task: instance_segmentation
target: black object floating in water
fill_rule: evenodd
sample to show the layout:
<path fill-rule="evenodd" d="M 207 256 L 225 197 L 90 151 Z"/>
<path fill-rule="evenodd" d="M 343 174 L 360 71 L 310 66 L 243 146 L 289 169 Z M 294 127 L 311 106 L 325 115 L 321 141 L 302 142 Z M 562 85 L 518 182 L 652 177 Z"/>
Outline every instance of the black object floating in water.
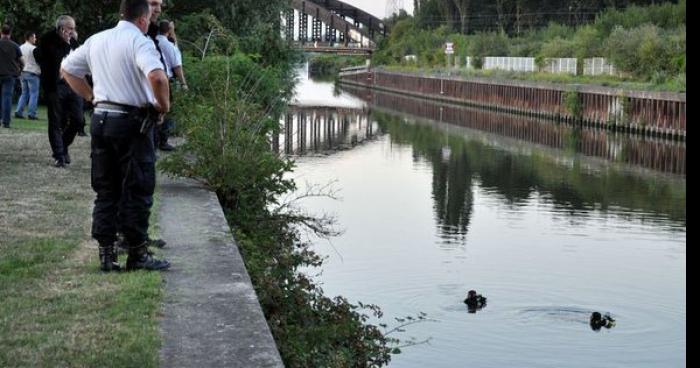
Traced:
<path fill-rule="evenodd" d="M 480 310 L 486 306 L 486 298 L 479 294 L 477 294 L 475 290 L 470 290 L 467 295 L 467 298 L 463 301 L 467 306 L 469 313 L 476 313 L 477 310 Z"/>
<path fill-rule="evenodd" d="M 593 312 L 590 319 L 590 324 L 591 328 L 595 331 L 599 331 L 602 327 L 609 329 L 615 326 L 615 320 L 608 314 L 602 315 L 598 312 Z"/>

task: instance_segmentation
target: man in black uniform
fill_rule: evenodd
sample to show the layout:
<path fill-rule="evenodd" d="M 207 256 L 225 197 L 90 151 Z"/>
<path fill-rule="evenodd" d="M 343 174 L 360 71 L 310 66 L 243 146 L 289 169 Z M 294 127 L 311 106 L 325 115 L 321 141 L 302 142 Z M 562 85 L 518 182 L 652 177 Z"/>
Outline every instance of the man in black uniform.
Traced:
<path fill-rule="evenodd" d="M 154 259 L 147 248 L 147 233 L 155 183 L 155 149 L 153 143 L 153 128 L 169 109 L 169 90 L 168 81 L 154 45 L 144 34 L 149 24 L 150 10 L 147 0 L 122 0 L 120 11 L 123 19 L 116 27 L 99 33 L 89 38 L 84 45 L 73 52 L 62 62 L 62 72 L 68 84 L 87 101 L 93 101 L 95 107 L 91 122 L 92 150 L 92 186 L 97 195 L 93 215 L 92 236 L 99 242 L 101 270 L 108 272 L 120 269 L 114 249 L 118 223 L 129 246 L 129 254 L 126 269 L 164 270 L 171 266 L 167 261 Z M 92 75 L 94 90 L 85 79 L 87 74 Z"/>

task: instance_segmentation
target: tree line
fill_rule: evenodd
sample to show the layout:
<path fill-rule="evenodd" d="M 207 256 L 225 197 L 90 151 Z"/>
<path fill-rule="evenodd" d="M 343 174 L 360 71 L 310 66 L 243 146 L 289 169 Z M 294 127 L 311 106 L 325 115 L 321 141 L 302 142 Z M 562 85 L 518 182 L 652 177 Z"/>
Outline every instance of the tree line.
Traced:
<path fill-rule="evenodd" d="M 663 2 L 656 0 L 500 0 L 488 1 L 466 0 L 414 0 L 414 14 L 421 29 L 432 29 L 444 26 L 455 32 L 466 34 L 477 32 L 498 31 L 510 34 L 519 34 L 524 31 L 545 26 L 551 22 L 572 26 L 585 24 L 593 21 L 598 13 L 608 8 L 624 8 L 631 5 L 645 6 Z"/>

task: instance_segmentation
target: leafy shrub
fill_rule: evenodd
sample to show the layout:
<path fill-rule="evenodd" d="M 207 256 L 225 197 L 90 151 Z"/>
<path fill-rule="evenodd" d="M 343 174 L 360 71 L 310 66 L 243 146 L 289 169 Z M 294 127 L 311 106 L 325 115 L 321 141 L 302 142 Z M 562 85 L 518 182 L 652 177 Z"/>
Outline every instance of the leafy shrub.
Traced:
<path fill-rule="evenodd" d="M 278 202 L 280 195 L 295 189 L 295 183 L 284 175 L 293 168 L 293 163 L 271 151 L 270 137 L 280 128 L 278 118 L 285 108 L 292 84 L 284 66 L 262 66 L 249 56 L 239 53 L 229 57 L 208 57 L 201 61 L 189 57 L 185 66 L 188 71 L 190 91 L 178 94 L 174 113 L 184 132 L 185 141 L 182 147 L 161 161 L 160 167 L 170 173 L 195 178 L 204 183 L 216 192 L 225 210 L 228 221 L 236 230 L 236 237 L 265 315 L 286 367 L 377 367 L 387 364 L 396 350 L 390 346 L 398 341 L 385 336 L 377 326 L 368 323 L 370 316 L 381 317 L 381 311 L 375 305 L 353 304 L 340 297 L 330 299 L 300 269 L 322 265 L 320 259 L 301 238 L 297 225 L 305 225 L 325 236 L 329 234 L 328 221 L 281 209 L 286 207 Z"/>

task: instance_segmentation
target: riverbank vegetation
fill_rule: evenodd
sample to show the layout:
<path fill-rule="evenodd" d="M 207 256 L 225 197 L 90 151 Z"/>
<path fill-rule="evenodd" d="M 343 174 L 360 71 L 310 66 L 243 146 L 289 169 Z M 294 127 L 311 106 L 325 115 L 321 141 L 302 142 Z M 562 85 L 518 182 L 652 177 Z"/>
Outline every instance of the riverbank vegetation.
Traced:
<path fill-rule="evenodd" d="M 383 314 L 377 306 L 351 302 L 340 296 L 330 297 L 308 276 L 299 270 L 322 265 L 322 260 L 303 239 L 301 227 L 325 236 L 334 234 L 331 220 L 304 215 L 279 199 L 294 189 L 296 185 L 284 175 L 294 168 L 292 161 L 277 154 L 271 148 L 270 137 L 279 132 L 279 118 L 285 109 L 295 82 L 294 68 L 302 58 L 279 37 L 279 15 L 288 2 L 284 0 L 260 1 L 242 0 L 234 2 L 174 2 L 164 9 L 161 19 L 175 20 L 179 46 L 185 55 L 185 70 L 190 91 L 176 91 L 172 113 L 184 143 L 177 151 L 159 161 L 159 168 L 171 174 L 195 178 L 216 192 L 236 237 L 261 305 L 284 362 L 287 367 L 377 367 L 386 365 L 398 350 L 396 339 L 386 336 L 383 327 L 369 323 Z M 75 16 L 82 39 L 116 24 L 118 2 L 106 2 L 97 6 L 91 2 L 57 1 L 33 3 L 22 0 L 0 10 L 0 16 L 14 23 L 16 36 L 29 29 L 49 29 L 56 15 L 68 13 Z M 138 363 L 124 363 L 123 366 L 156 365 L 158 360 L 158 338 L 151 339 L 149 331 L 133 331 L 123 345 L 120 334 L 114 349 L 129 348 L 136 351 L 122 359 L 142 359 Z M 148 295 L 138 312 L 150 318 L 139 328 L 150 329 L 157 325 L 157 319 L 150 311 L 156 311 L 161 290 L 159 274 L 149 274 L 152 280 L 146 280 Z M 27 339 L 9 341 L 30 353 L 34 344 Z M 81 319 L 81 313 L 73 308 L 64 313 L 74 319 Z M 111 366 L 101 361 L 78 363 L 87 366 Z M 32 283 L 14 285 L 29 290 L 40 281 L 33 279 Z M 3 324 L 2 328 L 21 329 L 22 323 Z M 82 349 L 91 342 L 81 340 L 73 349 Z M 111 359 L 113 349 L 103 349 L 109 353 L 99 359 Z M 74 351 L 60 348 L 62 354 L 70 357 Z M 66 251 L 51 258 L 51 262 L 62 259 Z M 59 365 L 73 365 L 70 361 L 56 360 Z M 0 364 L 12 361 L 0 355 Z M 81 219 L 89 222 L 90 214 L 84 214 Z M 48 311 L 45 318 L 54 318 L 53 312 Z M 27 318 L 17 320 L 30 323 L 30 312 Z M 51 269 L 52 262 L 39 270 Z M 64 314 L 56 314 L 58 324 Z M 133 294 L 125 293 L 123 298 L 132 298 Z M 104 313 L 115 313 L 111 308 Z"/>
<path fill-rule="evenodd" d="M 185 144 L 162 162 L 161 168 L 169 173 L 195 178 L 216 192 L 235 235 L 262 308 L 286 367 L 378 367 L 387 364 L 399 341 L 385 335 L 382 327 L 369 323 L 370 319 L 382 317 L 381 310 L 377 306 L 351 302 L 340 296 L 329 298 L 307 273 L 299 270 L 322 266 L 322 260 L 302 237 L 303 228 L 325 237 L 334 235 L 331 219 L 308 216 L 280 199 L 297 187 L 285 174 L 293 170 L 294 162 L 272 150 L 271 138 L 280 131 L 279 119 L 285 110 L 295 83 L 294 69 L 301 59 L 299 54 L 287 46 L 279 36 L 266 27 L 251 25 L 261 33 L 237 33 L 227 26 L 228 22 L 208 12 L 190 16 L 181 28 L 191 27 L 193 34 L 203 35 L 192 45 L 203 45 L 209 28 L 223 27 L 214 33 L 224 35 L 220 41 L 209 40 L 216 47 L 204 55 L 193 46 L 185 64 L 190 91 L 177 93 L 173 112 Z M 274 23 L 278 10 L 259 14 L 257 9 L 250 16 L 266 24 Z"/>
<path fill-rule="evenodd" d="M 332 367 L 361 366 L 381 366 L 389 361 L 393 339 L 385 337 L 379 327 L 367 323 L 369 318 L 382 315 L 376 306 L 350 303 L 342 297 L 328 298 L 311 278 L 298 271 L 303 268 L 321 266 L 322 260 L 302 238 L 298 226 L 304 226 L 322 235 L 333 235 L 332 223 L 325 219 L 317 219 L 294 210 L 287 204 L 279 202 L 281 196 L 295 189 L 295 183 L 284 176 L 293 168 L 293 161 L 280 156 L 271 149 L 270 136 L 279 133 L 279 116 L 284 110 L 294 82 L 285 76 L 290 72 L 287 64 L 262 66 L 251 56 L 239 51 L 230 56 L 210 56 L 202 60 L 188 59 L 187 68 L 190 91 L 177 97 L 179 102 L 175 109 L 176 118 L 186 142 L 179 150 L 165 159 L 161 167 L 169 172 L 198 179 L 217 193 L 235 234 L 260 302 L 285 364 L 290 367 L 328 366 Z"/>
<path fill-rule="evenodd" d="M 586 22 L 584 17 L 570 25 L 563 23 L 561 18 L 550 18 L 548 24 L 540 26 L 544 18 L 530 22 L 505 16 L 512 13 L 505 12 L 496 29 L 479 28 L 468 20 L 480 20 L 478 10 L 471 9 L 472 18 L 461 19 L 458 3 L 470 5 L 471 1 L 423 0 L 415 17 L 404 14 L 395 18 L 391 34 L 381 42 L 379 49 L 373 56 L 373 65 L 386 65 L 425 69 L 444 67 L 447 63 L 444 47 L 445 42 L 453 42 L 456 56 L 463 66 L 466 56 L 472 57 L 475 69 L 463 73 L 479 76 L 511 77 L 569 83 L 591 83 L 623 86 L 627 83 L 645 88 L 675 91 L 686 91 L 686 1 L 682 0 L 675 4 L 670 2 L 646 6 L 631 5 L 623 9 L 609 8 L 594 14 L 594 18 Z M 615 66 L 620 75 L 600 77 L 580 76 L 548 77 L 541 73 L 512 73 L 506 76 L 500 72 L 480 70 L 485 56 L 533 57 L 540 69 L 548 58 L 576 58 L 581 69 L 585 58 L 604 57 Z M 502 1 L 501 6 L 521 6 L 519 1 Z M 415 55 L 415 60 L 406 60 L 406 55 Z M 496 9 L 490 14 L 502 14 Z M 487 18 L 485 9 L 482 15 Z"/>
<path fill-rule="evenodd" d="M 361 65 L 365 64 L 367 58 L 363 56 L 324 55 L 312 55 L 307 58 L 309 65 L 309 72 L 313 78 L 328 79 L 334 80 L 342 68 Z"/>

